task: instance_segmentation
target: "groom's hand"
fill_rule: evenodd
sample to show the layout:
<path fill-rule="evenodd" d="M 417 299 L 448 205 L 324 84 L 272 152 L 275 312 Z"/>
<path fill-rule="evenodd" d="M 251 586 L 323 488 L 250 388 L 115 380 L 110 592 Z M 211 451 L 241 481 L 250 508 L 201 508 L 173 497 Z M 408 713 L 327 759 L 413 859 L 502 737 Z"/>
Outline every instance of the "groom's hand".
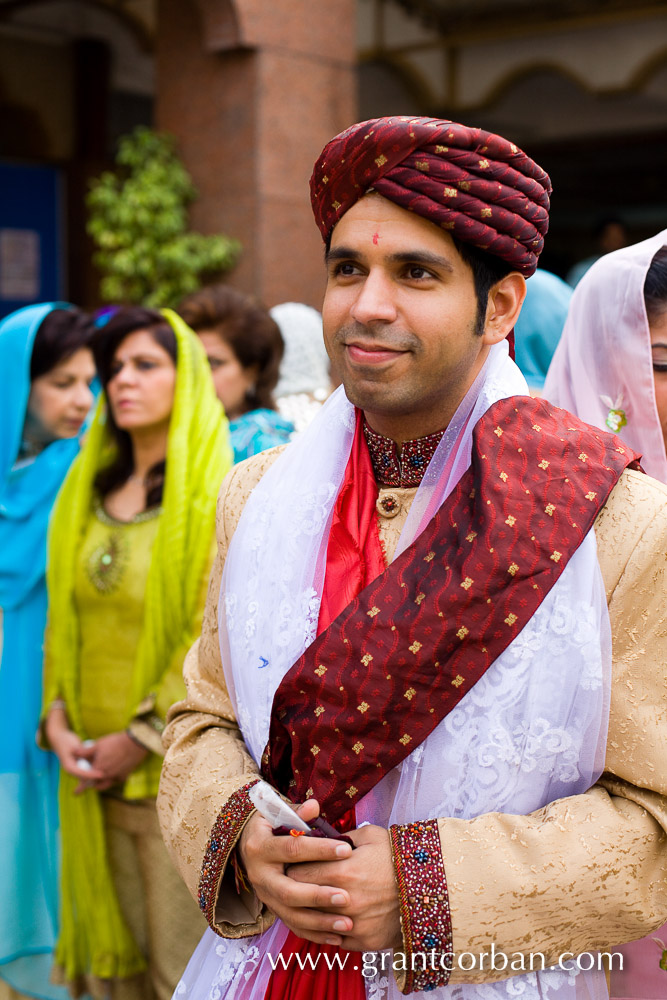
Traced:
<path fill-rule="evenodd" d="M 402 950 L 403 944 L 400 923 L 398 892 L 394 875 L 388 831 L 378 826 L 368 825 L 349 834 L 356 848 L 345 860 L 312 862 L 294 865 L 288 869 L 289 876 L 301 885 L 320 886 L 334 887 L 348 896 L 350 903 L 339 907 L 340 914 L 349 918 L 354 927 L 343 935 L 342 947 L 351 951 L 377 951 L 391 948 Z"/>
<path fill-rule="evenodd" d="M 319 882 L 293 877 L 305 865 L 317 869 L 323 865 L 332 872 L 354 853 L 349 844 L 331 839 L 302 836 L 274 836 L 269 822 L 256 813 L 249 820 L 240 838 L 238 849 L 241 861 L 256 895 L 298 936 L 317 943 L 342 944 L 344 935 L 353 933 L 353 920 L 341 912 L 350 906 L 350 894 L 336 883 Z M 299 814 L 307 823 L 318 816 L 320 805 L 312 798 L 298 808 Z M 291 878 L 284 873 L 289 866 Z"/>

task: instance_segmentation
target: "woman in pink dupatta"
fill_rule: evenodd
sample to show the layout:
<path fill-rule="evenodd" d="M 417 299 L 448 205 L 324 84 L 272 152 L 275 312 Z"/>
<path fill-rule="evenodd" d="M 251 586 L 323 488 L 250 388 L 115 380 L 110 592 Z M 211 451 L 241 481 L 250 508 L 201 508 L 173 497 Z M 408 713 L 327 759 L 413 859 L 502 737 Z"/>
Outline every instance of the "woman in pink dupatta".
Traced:
<path fill-rule="evenodd" d="M 632 448 L 643 455 L 642 466 L 648 474 L 667 484 L 667 229 L 650 239 L 604 256 L 591 267 L 574 292 L 563 334 L 546 377 L 544 397 L 600 428 L 614 431 Z M 625 955 L 623 972 L 612 971 L 610 1000 L 664 1000 L 667 995 L 667 923 L 653 935 L 617 949 Z"/>

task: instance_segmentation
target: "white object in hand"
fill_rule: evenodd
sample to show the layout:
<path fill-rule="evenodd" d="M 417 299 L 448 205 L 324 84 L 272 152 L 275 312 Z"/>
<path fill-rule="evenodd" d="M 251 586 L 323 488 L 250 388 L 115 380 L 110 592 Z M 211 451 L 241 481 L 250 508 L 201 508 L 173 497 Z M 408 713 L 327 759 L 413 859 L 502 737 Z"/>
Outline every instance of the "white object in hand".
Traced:
<path fill-rule="evenodd" d="M 92 763 L 88 760 L 84 758 L 75 758 L 75 763 L 80 769 L 85 771 L 89 771 L 93 769 Z M 82 746 L 87 748 L 92 747 L 96 744 L 94 740 L 87 740 L 83 742 Z"/>
<path fill-rule="evenodd" d="M 269 784 L 264 781 L 260 781 L 251 787 L 248 794 L 250 799 L 257 810 L 271 825 L 275 829 L 283 826 L 306 833 L 310 832 L 311 828 L 298 815 L 277 793 Z"/>

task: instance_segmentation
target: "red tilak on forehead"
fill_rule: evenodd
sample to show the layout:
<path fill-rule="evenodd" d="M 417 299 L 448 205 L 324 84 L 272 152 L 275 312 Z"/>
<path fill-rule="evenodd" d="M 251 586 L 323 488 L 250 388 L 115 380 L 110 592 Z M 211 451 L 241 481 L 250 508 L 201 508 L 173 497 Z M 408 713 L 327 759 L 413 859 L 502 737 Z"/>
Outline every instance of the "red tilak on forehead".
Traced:
<path fill-rule="evenodd" d="M 379 237 L 379 233 L 375 232 L 372 238 L 373 244 L 377 246 L 378 245 Z"/>

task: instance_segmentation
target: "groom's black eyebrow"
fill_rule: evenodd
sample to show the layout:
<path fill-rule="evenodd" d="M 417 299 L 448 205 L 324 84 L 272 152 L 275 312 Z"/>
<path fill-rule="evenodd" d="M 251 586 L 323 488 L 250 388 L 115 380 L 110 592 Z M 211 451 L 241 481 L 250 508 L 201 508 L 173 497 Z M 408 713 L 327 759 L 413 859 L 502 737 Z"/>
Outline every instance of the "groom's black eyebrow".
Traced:
<path fill-rule="evenodd" d="M 395 252 L 388 255 L 387 260 L 392 263 L 414 264 L 427 267 L 434 267 L 454 273 L 454 266 L 447 258 L 429 251 L 421 250 L 408 250 Z M 325 255 L 326 264 L 347 260 L 356 262 L 362 260 L 363 255 L 357 250 L 342 245 L 327 251 Z"/>
<path fill-rule="evenodd" d="M 325 262 L 328 263 L 344 260 L 357 260 L 361 259 L 361 255 L 359 252 L 344 246 L 338 246 L 338 247 L 327 250 L 325 254 Z"/>
<path fill-rule="evenodd" d="M 408 251 L 410 250 L 390 254 L 388 258 L 390 262 L 397 263 L 415 264 L 434 267 L 454 273 L 454 266 L 448 259 L 432 252 L 423 250 Z"/>

